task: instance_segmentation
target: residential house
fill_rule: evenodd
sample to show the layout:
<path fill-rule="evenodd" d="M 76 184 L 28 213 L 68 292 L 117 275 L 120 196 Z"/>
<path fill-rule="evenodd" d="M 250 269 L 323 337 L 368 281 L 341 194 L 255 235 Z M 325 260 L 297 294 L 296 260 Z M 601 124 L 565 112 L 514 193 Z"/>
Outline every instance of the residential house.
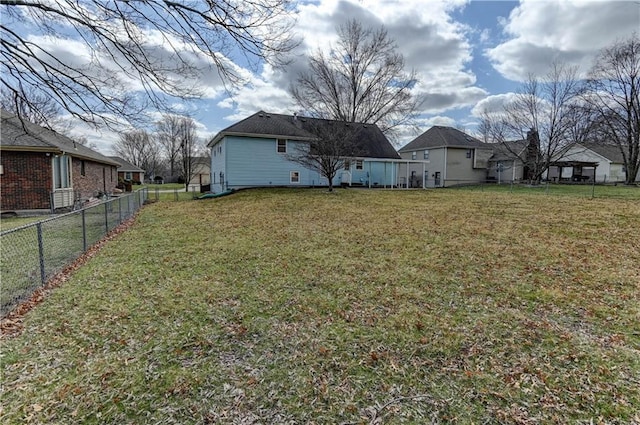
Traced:
<path fill-rule="evenodd" d="M 111 159 L 120 164 L 118 168 L 117 167 L 118 181 L 128 181 L 132 182 L 136 184 L 140 184 L 144 182 L 144 177 L 145 171 L 141 168 L 136 166 L 122 158 L 118 156 L 110 156 Z"/>
<path fill-rule="evenodd" d="M 204 186 L 208 186 L 211 181 L 211 159 L 208 157 L 194 157 L 192 160 L 192 174 L 191 178 L 189 182 L 189 187 L 199 190 Z"/>
<path fill-rule="evenodd" d="M 595 173 L 595 182 L 624 182 L 626 179 L 626 172 L 622 154 L 618 146 L 611 144 L 592 142 L 585 142 L 572 145 L 556 158 L 549 169 L 547 177 L 550 181 L 592 181 Z M 638 175 L 635 181 L 640 181 L 640 175 Z"/>
<path fill-rule="evenodd" d="M 328 186 L 328 181 L 316 170 L 307 168 L 291 158 L 301 151 L 308 150 L 311 142 L 317 139 L 317 130 L 329 126 L 347 126 L 354 136 L 354 145 L 359 146 L 358 155 L 350 157 L 334 180 L 333 185 L 358 185 L 370 187 L 391 187 L 395 185 L 398 174 L 398 154 L 377 126 L 363 123 L 349 123 L 290 115 L 274 114 L 260 111 L 221 131 L 207 144 L 211 151 L 211 190 L 215 192 L 222 191 L 228 188 L 238 188 L 280 186 L 294 187 L 309 186 Z"/>
<path fill-rule="evenodd" d="M 492 146 L 481 141 L 457 129 L 443 126 L 434 126 L 397 151 L 406 161 L 400 164 L 399 174 L 404 177 L 404 187 L 441 187 L 481 182 L 486 180 L 489 160 L 493 153 Z"/>
<path fill-rule="evenodd" d="M 3 212 L 27 210 L 58 210 L 73 206 L 75 201 L 85 199 L 113 191 L 117 183 L 117 162 L 56 132 L 20 119 L 4 110 L 0 110 L 0 131 L 1 135 L 0 150 L 0 210 Z"/>
<path fill-rule="evenodd" d="M 526 151 L 528 143 L 527 140 L 517 140 L 500 143 L 487 144 L 493 148 L 493 155 L 489 160 L 488 167 L 487 180 L 499 183 L 506 182 L 517 182 L 523 180 L 525 168 L 523 160 L 526 156 Z"/>

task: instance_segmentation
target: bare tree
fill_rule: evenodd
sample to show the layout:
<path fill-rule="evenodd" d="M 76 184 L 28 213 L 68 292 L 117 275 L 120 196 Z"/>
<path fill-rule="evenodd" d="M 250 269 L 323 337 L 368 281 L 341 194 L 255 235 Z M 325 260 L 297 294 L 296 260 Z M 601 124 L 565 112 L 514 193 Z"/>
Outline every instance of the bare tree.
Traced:
<path fill-rule="evenodd" d="M 182 117 L 172 114 L 163 114 L 161 119 L 157 121 L 154 136 L 162 150 L 168 163 L 170 176 L 174 176 L 176 174 L 180 152 L 180 140 L 182 131 L 181 124 Z"/>
<path fill-rule="evenodd" d="M 181 172 L 185 182 L 185 191 L 189 191 L 189 184 L 194 175 L 194 165 L 199 143 L 196 133 L 196 126 L 194 120 L 188 117 L 180 117 L 178 123 L 179 136 L 178 140 L 179 144 L 179 153 L 181 168 Z"/>
<path fill-rule="evenodd" d="M 415 116 L 418 103 L 410 91 L 416 83 L 415 71 L 407 72 L 403 56 L 397 52 L 397 47 L 384 28 L 376 30 L 362 28 L 361 24 L 354 20 L 350 20 L 344 25 L 337 28 L 339 40 L 336 46 L 330 46 L 327 53 L 319 50 L 309 58 L 309 71 L 299 75 L 296 82 L 289 90 L 300 107 L 313 116 L 349 122 L 359 122 L 377 124 L 385 134 L 404 124 L 410 124 Z"/>
<path fill-rule="evenodd" d="M 51 128 L 58 127 L 60 122 L 60 117 L 62 110 L 50 95 L 34 87 L 28 87 L 19 95 L 15 92 L 0 88 L 0 107 L 21 118 L 40 126 Z"/>
<path fill-rule="evenodd" d="M 1 87 L 13 97 L 29 103 L 28 90 L 34 87 L 47 92 L 61 108 L 77 118 L 90 123 L 121 124 L 120 119 L 137 120 L 150 105 L 167 111 L 172 100 L 166 96 L 188 99 L 202 95 L 197 82 L 203 71 L 214 69 L 225 84 L 237 84 L 242 81 L 241 69 L 232 62 L 235 55 L 252 65 L 264 61 L 277 65 L 283 63 L 284 54 L 293 48 L 291 8 L 289 0 L 204 0 L 196 2 L 180 0 L 113 1 L 91 0 L 82 1 L 0 0 L 0 61 Z M 50 46 L 52 41 L 80 43 L 87 48 L 86 54 L 59 55 Z M 45 114 L 37 103 L 32 103 L 35 114 Z"/>
<path fill-rule="evenodd" d="M 307 144 L 301 144 L 289 154 L 287 158 L 302 165 L 307 168 L 316 171 L 328 180 L 329 192 L 333 192 L 333 182 L 339 171 L 344 168 L 346 162 L 360 153 L 357 142 L 358 127 L 363 124 L 353 124 L 341 121 L 307 118 L 303 118 L 306 124 L 304 129 L 317 136 Z"/>
<path fill-rule="evenodd" d="M 586 101 L 593 109 L 596 115 L 598 130 L 601 134 L 601 142 L 614 144 L 621 151 L 626 171 L 626 184 L 633 184 L 640 170 L 640 39 L 637 33 L 628 39 L 617 42 L 611 46 L 602 50 L 597 58 L 591 71 L 588 86 L 589 90 L 585 96 Z"/>
<path fill-rule="evenodd" d="M 159 159 L 158 150 L 148 132 L 144 130 L 134 130 L 122 134 L 112 147 L 113 150 L 116 154 L 132 164 L 145 170 L 148 175 L 154 175 Z"/>
<path fill-rule="evenodd" d="M 520 90 L 511 101 L 504 105 L 504 110 L 496 114 L 487 114 L 482 118 L 480 127 L 486 138 L 494 142 L 502 143 L 509 152 L 523 162 L 525 169 L 525 178 L 531 181 L 539 181 L 551 162 L 555 159 L 567 148 L 578 141 L 578 125 L 576 120 L 580 119 L 582 85 L 577 77 L 577 69 L 555 62 L 548 73 L 542 79 L 532 75 L 522 85 Z M 526 140 L 526 149 L 520 150 L 521 145 L 508 143 L 512 140 Z"/>

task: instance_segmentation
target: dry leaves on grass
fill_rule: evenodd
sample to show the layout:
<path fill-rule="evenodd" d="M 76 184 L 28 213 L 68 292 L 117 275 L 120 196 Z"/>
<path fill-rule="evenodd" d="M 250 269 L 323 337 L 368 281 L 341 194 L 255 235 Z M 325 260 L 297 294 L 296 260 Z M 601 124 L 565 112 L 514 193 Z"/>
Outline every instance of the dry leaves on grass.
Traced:
<path fill-rule="evenodd" d="M 68 265 L 60 272 L 50 278 L 43 287 L 38 289 L 26 300 L 19 305 L 6 316 L 0 320 L 0 339 L 17 336 L 22 332 L 24 316 L 44 300 L 51 291 L 60 286 L 67 281 L 71 274 L 99 252 L 104 245 L 106 243 L 128 229 L 135 221 L 137 213 L 130 218 L 124 221 L 118 226 L 111 231 L 103 238 L 91 247 L 73 262 Z"/>

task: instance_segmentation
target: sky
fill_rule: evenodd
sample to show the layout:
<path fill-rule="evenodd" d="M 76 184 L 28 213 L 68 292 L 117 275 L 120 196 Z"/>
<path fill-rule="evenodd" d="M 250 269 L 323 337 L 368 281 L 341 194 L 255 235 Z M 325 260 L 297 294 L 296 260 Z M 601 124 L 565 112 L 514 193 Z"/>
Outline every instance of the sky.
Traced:
<path fill-rule="evenodd" d="M 545 1 L 387 0 L 309 0 L 295 2 L 297 22 L 294 31 L 302 41 L 293 54 L 291 64 L 282 70 L 266 65 L 253 70 L 238 63 L 249 83 L 226 92 L 222 88 L 220 79 L 210 75 L 199 82 L 205 90 L 205 97 L 187 105 L 175 105 L 190 113 L 197 123 L 199 136 L 205 141 L 224 128 L 260 110 L 276 113 L 292 114 L 299 111 L 287 91 L 291 83 L 306 65 L 305 55 L 336 42 L 336 27 L 354 17 L 364 25 L 376 28 L 384 26 L 404 57 L 408 68 L 416 70 L 419 82 L 412 90 L 424 100 L 419 111 L 418 131 L 407 129 L 398 134 L 396 143 L 399 148 L 434 125 L 453 126 L 474 134 L 480 113 L 486 109 L 495 110 L 516 91 L 529 74 L 543 76 L 555 60 L 577 66 L 581 75 L 585 75 L 599 50 L 618 40 L 627 38 L 640 28 L 640 1 Z M 86 136 L 102 153 L 112 154 L 111 145 L 119 136 L 111 131 L 94 131 L 77 123 L 72 133 Z"/>

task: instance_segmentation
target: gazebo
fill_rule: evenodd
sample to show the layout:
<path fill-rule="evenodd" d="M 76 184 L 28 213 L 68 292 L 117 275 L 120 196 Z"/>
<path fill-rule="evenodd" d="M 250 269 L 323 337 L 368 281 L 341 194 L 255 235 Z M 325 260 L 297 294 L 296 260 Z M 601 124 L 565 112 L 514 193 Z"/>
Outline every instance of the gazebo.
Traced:
<path fill-rule="evenodd" d="M 547 175 L 547 179 L 552 182 L 583 182 L 594 181 L 596 174 L 596 169 L 599 162 L 572 161 L 554 161 L 549 164 Z"/>

